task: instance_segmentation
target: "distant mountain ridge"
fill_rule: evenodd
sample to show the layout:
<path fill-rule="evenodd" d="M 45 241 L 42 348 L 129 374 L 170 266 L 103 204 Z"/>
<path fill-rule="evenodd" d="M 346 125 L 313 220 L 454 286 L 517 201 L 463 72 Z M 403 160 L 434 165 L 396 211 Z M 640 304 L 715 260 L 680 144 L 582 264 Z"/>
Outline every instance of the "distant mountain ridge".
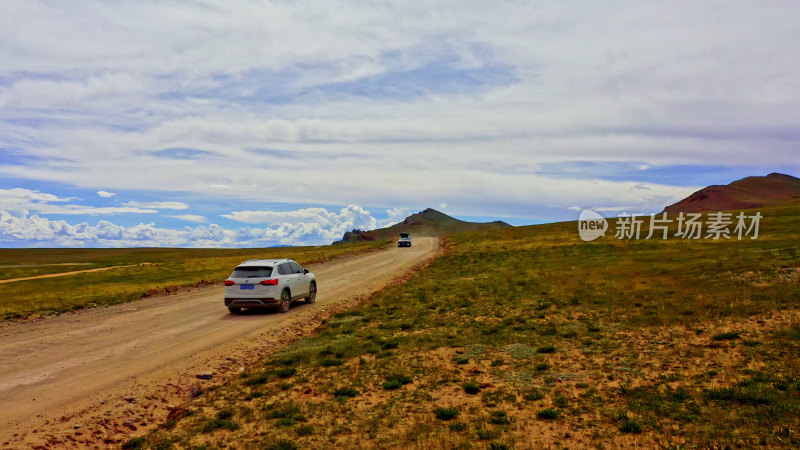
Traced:
<path fill-rule="evenodd" d="M 334 242 L 334 244 L 341 243 L 390 239 L 398 237 L 401 232 L 408 232 L 412 238 L 416 236 L 437 236 L 448 233 L 471 231 L 510 227 L 511 225 L 502 221 L 496 221 L 483 223 L 463 221 L 452 217 L 431 208 L 428 208 L 406 218 L 400 223 L 384 228 L 366 231 L 356 229 L 345 233 L 342 240 Z"/>
<path fill-rule="evenodd" d="M 688 213 L 711 211 L 740 210 L 750 209 L 773 205 L 800 197 L 800 178 L 780 173 L 772 173 L 766 176 L 751 176 L 733 182 L 727 185 L 712 185 L 698 191 L 678 202 L 665 208 L 665 212 L 670 214 L 683 212 Z"/>

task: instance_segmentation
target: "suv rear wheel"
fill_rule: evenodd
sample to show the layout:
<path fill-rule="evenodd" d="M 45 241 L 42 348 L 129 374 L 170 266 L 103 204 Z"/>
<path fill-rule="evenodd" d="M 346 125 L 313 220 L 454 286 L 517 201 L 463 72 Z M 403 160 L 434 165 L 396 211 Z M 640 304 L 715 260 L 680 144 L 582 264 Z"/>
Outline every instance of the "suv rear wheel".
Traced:
<path fill-rule="evenodd" d="M 232 314 L 237 314 L 241 312 L 241 308 L 239 307 L 228 307 L 229 312 Z"/>
<path fill-rule="evenodd" d="M 289 311 L 290 307 L 291 298 L 289 290 L 283 290 L 281 294 L 280 305 L 279 303 L 278 311 L 281 313 L 285 313 Z"/>

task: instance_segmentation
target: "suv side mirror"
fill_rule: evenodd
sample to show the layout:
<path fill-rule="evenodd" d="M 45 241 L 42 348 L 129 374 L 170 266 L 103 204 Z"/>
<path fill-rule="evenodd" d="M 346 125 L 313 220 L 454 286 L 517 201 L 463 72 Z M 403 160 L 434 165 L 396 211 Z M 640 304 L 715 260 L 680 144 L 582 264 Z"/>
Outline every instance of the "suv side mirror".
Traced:
<path fill-rule="evenodd" d="M 306 274 L 310 273 L 309 272 L 309 270 L 307 269 L 303 269 L 303 273 Z"/>

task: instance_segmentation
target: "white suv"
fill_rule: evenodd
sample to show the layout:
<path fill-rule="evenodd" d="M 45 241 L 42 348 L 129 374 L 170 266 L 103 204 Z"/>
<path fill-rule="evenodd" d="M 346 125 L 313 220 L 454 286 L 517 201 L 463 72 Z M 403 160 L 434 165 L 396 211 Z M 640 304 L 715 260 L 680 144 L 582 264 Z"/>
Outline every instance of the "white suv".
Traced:
<path fill-rule="evenodd" d="M 315 303 L 317 288 L 314 274 L 303 268 L 293 261 L 286 259 L 278 260 L 248 260 L 237 266 L 229 278 L 225 280 L 225 305 L 231 313 L 239 313 L 242 308 L 253 308 L 273 306 L 277 306 L 280 313 L 288 312 L 292 301 L 303 298 L 306 303 Z"/>

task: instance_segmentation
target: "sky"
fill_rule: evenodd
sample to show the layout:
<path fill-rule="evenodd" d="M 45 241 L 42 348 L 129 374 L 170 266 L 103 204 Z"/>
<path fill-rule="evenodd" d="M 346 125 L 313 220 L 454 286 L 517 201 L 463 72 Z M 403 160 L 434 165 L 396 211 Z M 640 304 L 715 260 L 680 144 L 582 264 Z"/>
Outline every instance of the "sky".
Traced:
<path fill-rule="evenodd" d="M 800 3 L 794 0 L 641 2 L 637 1 L 354 1 L 138 0 L 57 2 L 33 0 L 0 1 L 0 247 L 107 247 L 130 246 L 245 247 L 328 244 L 352 228 L 368 229 L 388 225 L 429 206 L 465 220 L 502 220 L 518 225 L 577 219 L 579 209 L 592 208 L 609 214 L 657 212 L 702 187 L 773 172 L 800 175 L 800 26 Z"/>

